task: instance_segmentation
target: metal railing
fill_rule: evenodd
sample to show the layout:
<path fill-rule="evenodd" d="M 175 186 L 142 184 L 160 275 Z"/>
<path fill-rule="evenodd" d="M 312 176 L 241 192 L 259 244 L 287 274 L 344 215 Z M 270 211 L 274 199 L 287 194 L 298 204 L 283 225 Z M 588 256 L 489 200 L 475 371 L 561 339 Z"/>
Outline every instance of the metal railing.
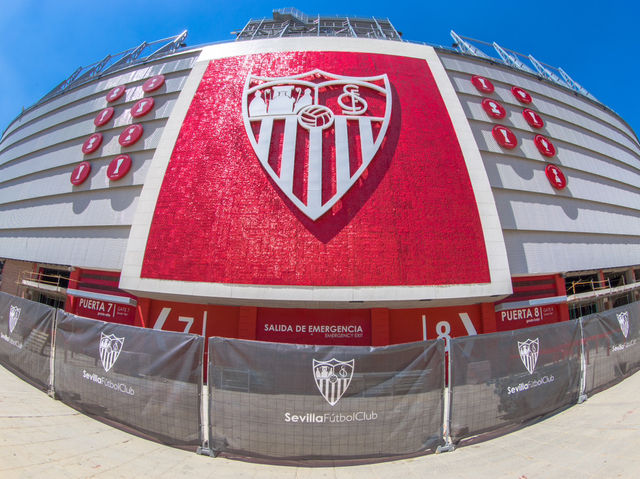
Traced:
<path fill-rule="evenodd" d="M 83 84 L 105 75 L 118 71 L 134 64 L 141 63 L 170 54 L 186 46 L 184 42 L 188 34 L 187 29 L 175 36 L 165 38 L 151 42 L 144 41 L 140 45 L 115 54 L 109 54 L 99 61 L 84 67 L 79 67 L 67 78 L 56 86 L 33 105 L 25 109 L 11 122 L 9 126 L 26 113 L 43 103 L 63 93 L 72 88 Z"/>
<path fill-rule="evenodd" d="M 18 280 L 17 283 L 19 287 L 23 287 L 45 291 L 51 293 L 56 293 L 62 295 L 66 295 L 66 291 L 69 281 L 69 277 L 58 274 L 54 274 L 41 272 L 27 271 L 19 272 Z"/>
<path fill-rule="evenodd" d="M 525 55 L 515 51 L 502 47 L 495 42 L 491 43 L 459 35 L 451 29 L 450 35 L 454 42 L 454 48 L 461 53 L 499 62 L 509 66 L 531 74 L 537 75 L 549 81 L 570 89 L 599 103 L 597 99 L 583 87 L 569 76 L 561 67 L 555 67 L 539 61 L 531 55 Z M 489 47 L 498 54 L 498 58 L 483 51 L 481 47 Z"/>
<path fill-rule="evenodd" d="M 603 280 L 595 281 L 593 279 L 586 281 L 579 280 L 577 281 L 572 281 L 571 285 L 567 289 L 567 295 L 573 294 L 577 294 L 576 287 L 583 286 L 590 286 L 589 291 L 594 291 L 608 289 L 612 288 L 608 277 Z M 585 292 L 584 290 L 580 292 Z"/>

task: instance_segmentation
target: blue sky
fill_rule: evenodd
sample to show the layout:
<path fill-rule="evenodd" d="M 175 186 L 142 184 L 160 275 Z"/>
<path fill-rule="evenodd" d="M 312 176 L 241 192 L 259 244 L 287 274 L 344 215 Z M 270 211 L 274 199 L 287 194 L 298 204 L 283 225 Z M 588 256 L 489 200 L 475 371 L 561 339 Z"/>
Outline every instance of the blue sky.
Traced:
<path fill-rule="evenodd" d="M 107 56 L 138 45 L 143 41 L 151 41 L 178 34 L 185 29 L 190 31 L 186 42 L 190 46 L 233 39 L 231 31 L 242 28 L 250 18 L 271 17 L 272 9 L 293 6 L 308 14 L 388 17 L 407 40 L 450 46 L 449 30 L 454 29 L 458 34 L 490 42 L 495 41 L 504 47 L 526 54 L 531 54 L 541 61 L 563 69 L 597 98 L 615 111 L 639 134 L 640 130 L 639 62 L 637 24 L 640 8 L 636 2 L 619 0 L 570 2 L 549 1 L 523 2 L 464 0 L 437 3 L 431 2 L 362 0 L 283 3 L 242 0 L 225 1 L 165 0 L 92 2 L 72 0 L 0 0 L 0 32 L 3 43 L 0 49 L 0 131 L 4 130 L 23 108 L 30 106 L 79 67 L 91 64 Z"/>

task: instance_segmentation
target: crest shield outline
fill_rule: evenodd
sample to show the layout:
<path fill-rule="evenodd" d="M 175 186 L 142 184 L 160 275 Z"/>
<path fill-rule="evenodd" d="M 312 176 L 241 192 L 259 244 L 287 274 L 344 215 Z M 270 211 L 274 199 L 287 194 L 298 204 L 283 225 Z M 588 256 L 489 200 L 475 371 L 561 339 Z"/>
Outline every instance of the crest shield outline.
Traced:
<path fill-rule="evenodd" d="M 536 340 L 528 339 L 523 342 L 518 341 L 518 348 L 520 357 L 525 367 L 530 374 L 533 374 L 537 362 L 539 351 L 539 338 L 534 339 Z"/>
<path fill-rule="evenodd" d="M 10 307 L 9 320 L 9 326 L 10 334 L 13 333 L 13 332 L 20 317 L 21 313 L 21 308 L 18 306 L 11 305 Z"/>
<path fill-rule="evenodd" d="M 332 74 L 319 69 L 315 69 L 301 74 L 279 77 L 268 77 L 248 74 L 242 96 L 242 113 L 245 129 L 253 149 L 263 168 L 279 188 L 296 207 L 309 218 L 314 221 L 331 209 L 349 190 L 363 174 L 380 148 L 389 125 L 391 115 L 392 97 L 390 82 L 386 74 L 364 77 L 356 77 Z M 334 161 L 335 177 L 330 187 L 333 192 L 330 198 L 323 198 L 323 188 L 327 187 L 328 178 L 323 171 L 323 131 L 332 128 L 335 135 L 335 155 Z M 357 123 L 360 139 L 360 162 L 356 171 L 351 172 L 349 145 L 349 123 Z M 270 163 L 270 154 L 274 125 L 278 122 L 283 123 L 282 150 L 280 154 L 278 172 Z M 294 168 L 297 161 L 306 161 L 306 200 L 302 200 L 294 192 Z M 368 108 L 366 97 L 362 96 L 363 90 L 384 96 L 384 115 L 366 115 Z M 339 114 L 320 102 L 320 90 L 342 87 L 343 93 L 338 98 Z M 308 132 L 308 147 L 305 158 L 296 158 L 296 146 L 299 140 L 299 126 Z M 311 80 L 319 78 L 325 79 L 319 82 Z M 256 123 L 258 134 L 253 132 Z"/>
<path fill-rule="evenodd" d="M 629 330 L 629 313 L 628 311 L 624 311 L 616 314 L 617 319 L 619 323 L 621 331 L 626 340 L 627 336 L 628 338 Z"/>
<path fill-rule="evenodd" d="M 100 358 L 105 372 L 108 372 L 114 365 L 117 360 L 122 349 L 125 337 L 118 338 L 113 334 L 107 335 L 103 332 L 101 332 L 99 347 Z"/>
<path fill-rule="evenodd" d="M 342 361 L 332 358 L 331 360 L 325 361 L 319 361 L 313 358 L 313 374 L 316 385 L 318 389 L 326 401 L 332 406 L 336 404 L 346 391 L 350 384 L 353 375 L 355 360 Z"/>

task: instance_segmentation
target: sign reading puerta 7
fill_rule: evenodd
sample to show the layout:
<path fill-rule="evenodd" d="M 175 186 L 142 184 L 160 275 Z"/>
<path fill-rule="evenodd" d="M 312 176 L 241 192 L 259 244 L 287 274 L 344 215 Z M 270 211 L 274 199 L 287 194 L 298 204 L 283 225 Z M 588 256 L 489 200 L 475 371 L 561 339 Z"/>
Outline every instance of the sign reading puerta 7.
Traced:
<path fill-rule="evenodd" d="M 394 289 L 387 297 L 405 299 L 398 289 L 407 286 L 483 285 L 482 294 L 505 293 L 497 265 L 507 263 L 500 229 L 490 210 L 495 207 L 471 132 L 456 127 L 447 103 L 456 105 L 464 117 L 452 87 L 432 49 L 420 46 L 423 57 L 363 51 L 290 51 L 240 54 L 246 46 L 235 44 L 223 53 L 205 50 L 191 76 L 200 75 L 191 95 L 186 87 L 173 115 L 185 114 L 170 153 L 157 152 L 152 168 L 166 168 L 162 182 L 144 187 L 157 196 L 154 212 L 145 219 L 147 239 L 135 273 L 138 283 L 122 283 L 133 290 L 174 281 L 221 285 L 233 284 L 233 297 L 261 297 L 254 289 L 242 290 L 243 285 L 268 286 L 278 300 L 276 287 L 290 286 L 285 299 L 324 299 L 310 293 L 308 287 L 377 288 L 378 298 L 385 298 L 384 287 Z M 212 297 L 231 294 L 215 287 L 206 292 Z M 414 291 L 415 299 L 429 296 L 423 291 Z M 446 84 L 448 102 L 440 90 Z M 301 45 L 319 40 L 303 39 Z M 440 68 L 435 76 L 430 65 Z"/>

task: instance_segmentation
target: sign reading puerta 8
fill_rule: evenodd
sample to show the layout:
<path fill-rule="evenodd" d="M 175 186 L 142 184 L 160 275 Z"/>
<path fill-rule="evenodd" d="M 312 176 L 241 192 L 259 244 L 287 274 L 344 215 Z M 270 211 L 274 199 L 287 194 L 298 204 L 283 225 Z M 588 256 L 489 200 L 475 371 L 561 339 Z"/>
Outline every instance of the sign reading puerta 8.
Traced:
<path fill-rule="evenodd" d="M 458 137 L 428 62 L 421 58 L 374 53 L 303 51 L 230 56 L 211 60 L 190 103 L 170 157 L 158 196 L 142 261 L 141 278 L 218 283 L 307 286 L 370 286 L 479 284 L 491 282 L 482 225 L 472 185 Z"/>

